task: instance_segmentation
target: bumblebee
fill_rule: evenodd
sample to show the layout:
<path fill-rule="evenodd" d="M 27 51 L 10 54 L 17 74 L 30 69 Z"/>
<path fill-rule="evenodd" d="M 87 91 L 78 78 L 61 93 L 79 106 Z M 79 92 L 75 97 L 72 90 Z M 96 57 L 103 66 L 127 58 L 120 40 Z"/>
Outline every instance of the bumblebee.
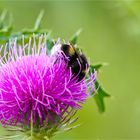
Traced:
<path fill-rule="evenodd" d="M 85 76 L 87 72 L 87 70 L 89 66 L 87 59 L 84 54 L 81 53 L 77 50 L 76 49 L 74 46 L 67 44 L 62 44 L 61 49 L 63 52 L 69 59 L 67 63 L 68 63 L 68 67 L 71 67 L 72 73 L 74 77 L 76 76 L 79 82 L 80 81 L 85 77 Z"/>

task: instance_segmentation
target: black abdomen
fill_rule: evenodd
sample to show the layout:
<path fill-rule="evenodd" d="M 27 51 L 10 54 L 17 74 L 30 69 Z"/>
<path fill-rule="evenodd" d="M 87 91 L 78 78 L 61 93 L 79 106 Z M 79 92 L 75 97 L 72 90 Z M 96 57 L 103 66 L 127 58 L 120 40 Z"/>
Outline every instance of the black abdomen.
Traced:
<path fill-rule="evenodd" d="M 69 68 L 70 66 L 73 74 L 73 78 L 74 77 L 76 76 L 78 80 L 79 81 L 80 81 L 85 77 L 87 68 L 88 68 L 88 63 L 86 58 L 83 54 L 79 54 L 79 52 L 72 46 L 67 44 L 63 44 L 61 50 L 62 48 L 62 50 L 67 57 L 69 57 L 68 66 Z"/>

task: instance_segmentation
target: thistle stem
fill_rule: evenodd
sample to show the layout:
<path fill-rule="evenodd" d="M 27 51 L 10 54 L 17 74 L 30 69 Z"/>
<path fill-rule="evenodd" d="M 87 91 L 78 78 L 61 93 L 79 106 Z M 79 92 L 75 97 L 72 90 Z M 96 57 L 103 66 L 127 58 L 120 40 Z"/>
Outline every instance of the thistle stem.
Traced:
<path fill-rule="evenodd" d="M 33 140 L 33 112 L 31 110 L 31 140 Z"/>

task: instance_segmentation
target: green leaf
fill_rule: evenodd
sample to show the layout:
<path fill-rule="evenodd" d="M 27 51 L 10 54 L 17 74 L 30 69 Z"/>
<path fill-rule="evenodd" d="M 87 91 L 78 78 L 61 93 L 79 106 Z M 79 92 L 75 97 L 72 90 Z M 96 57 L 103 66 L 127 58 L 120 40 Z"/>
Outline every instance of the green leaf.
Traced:
<path fill-rule="evenodd" d="M 100 68 L 107 65 L 107 63 L 100 63 L 98 64 L 92 65 L 90 66 L 93 72 L 95 70 L 98 71 L 99 71 Z"/>
<path fill-rule="evenodd" d="M 97 80 L 95 83 L 95 89 L 97 89 L 96 93 L 97 91 L 96 95 L 95 93 L 92 94 L 95 94 L 94 98 L 96 103 L 98 107 L 99 112 L 102 113 L 105 111 L 105 106 L 104 99 L 105 97 L 109 97 L 110 96 L 101 86 Z M 99 64 L 91 65 L 90 67 L 93 73 L 94 71 L 95 70 L 98 72 L 100 68 L 108 64 L 104 63 L 101 63 Z"/>
<path fill-rule="evenodd" d="M 35 31 L 39 30 L 42 19 L 44 15 L 44 10 L 41 10 L 37 18 L 35 23 L 34 28 Z"/>
<path fill-rule="evenodd" d="M 46 41 L 47 45 L 48 52 L 49 54 L 54 45 L 54 42 L 49 39 Z"/>
<path fill-rule="evenodd" d="M 70 43 L 74 45 L 76 44 L 79 36 L 82 30 L 83 29 L 79 29 L 72 37 L 70 40 Z"/>
<path fill-rule="evenodd" d="M 4 22 L 7 14 L 7 10 L 3 10 L 0 16 L 0 28 L 1 30 L 4 26 Z"/>
<path fill-rule="evenodd" d="M 103 113 L 105 110 L 104 98 L 106 97 L 110 97 L 110 96 L 100 85 L 98 81 L 96 81 L 95 84 L 95 88 L 97 89 L 97 93 L 95 94 L 94 98 L 98 107 L 99 112 Z"/>
<path fill-rule="evenodd" d="M 40 27 L 41 23 L 44 13 L 43 9 L 42 12 L 41 10 L 35 22 L 34 28 L 31 29 L 27 28 L 22 29 L 21 34 L 30 34 L 37 33 L 35 34 L 47 33 L 48 31 L 49 30 L 44 30 L 42 31 L 44 32 L 40 31 Z"/>

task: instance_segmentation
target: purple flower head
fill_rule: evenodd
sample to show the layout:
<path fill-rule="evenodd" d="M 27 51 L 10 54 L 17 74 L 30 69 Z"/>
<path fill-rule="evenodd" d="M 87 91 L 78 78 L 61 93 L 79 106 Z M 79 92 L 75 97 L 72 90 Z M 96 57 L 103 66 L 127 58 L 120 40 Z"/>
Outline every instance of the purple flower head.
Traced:
<path fill-rule="evenodd" d="M 77 82 L 76 76 L 73 79 L 73 75 L 71 71 L 71 68 L 67 67 L 67 64 L 63 55 L 61 54 L 56 56 L 52 55 L 48 55 L 47 51 L 46 40 L 46 36 L 40 36 L 39 38 L 31 40 L 31 38 L 27 44 L 22 43 L 21 47 L 16 41 L 11 44 L 1 47 L 0 54 L 1 54 L 0 59 L 0 120 L 3 125 L 13 125 L 21 123 L 24 124 L 30 124 L 31 118 L 32 116 L 34 125 L 37 121 L 40 125 L 45 121 L 47 124 L 49 120 L 52 120 L 54 115 L 61 117 L 64 112 L 69 112 L 69 108 L 74 109 L 78 109 L 81 105 L 86 99 L 89 92 L 95 87 L 93 87 L 95 79 L 95 74 L 91 74 L 88 79 L 86 77 L 80 81 Z M 60 42 L 55 45 L 60 45 Z M 38 43 L 35 42 L 38 40 Z"/>

